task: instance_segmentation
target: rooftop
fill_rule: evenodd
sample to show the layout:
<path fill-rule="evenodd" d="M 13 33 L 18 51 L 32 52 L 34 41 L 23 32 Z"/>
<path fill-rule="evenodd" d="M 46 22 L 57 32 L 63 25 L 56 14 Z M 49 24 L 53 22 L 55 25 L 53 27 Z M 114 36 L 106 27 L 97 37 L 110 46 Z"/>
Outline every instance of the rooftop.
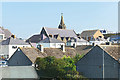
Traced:
<path fill-rule="evenodd" d="M 31 79 L 29 78 L 36 79 L 38 78 L 38 76 L 35 69 L 33 68 L 35 67 L 29 66 L 9 66 L 7 67 L 2 67 L 2 79 L 4 79 L 8 78 L 6 79 L 10 78 L 8 79 L 15 78 L 22 79 L 27 78 Z"/>
<path fill-rule="evenodd" d="M 39 43 L 65 43 L 62 41 L 58 40 L 54 38 L 48 37 L 49 38 L 45 38 L 45 39 L 40 41 Z"/>
<path fill-rule="evenodd" d="M 26 42 L 37 43 L 41 40 L 41 35 L 39 34 L 37 34 L 30 37 L 30 38 L 26 40 Z"/>
<path fill-rule="evenodd" d="M 41 51 L 36 48 L 30 48 L 26 47 L 28 48 L 20 48 L 25 55 L 33 62 L 31 63 L 34 63 L 37 57 L 46 57 L 48 55 L 45 53 L 39 52 Z"/>
<path fill-rule="evenodd" d="M 7 29 L 2 28 L 4 27 L 0 27 L 0 33 L 6 34 L 5 35 L 5 37 L 8 38 L 13 34 Z"/>
<path fill-rule="evenodd" d="M 24 41 L 17 38 L 10 37 L 8 38 L 7 39 L 2 41 L 0 44 L 3 45 L 30 45 Z"/>
<path fill-rule="evenodd" d="M 82 32 L 81 35 L 82 37 L 87 36 L 93 36 L 96 32 L 97 31 L 99 30 L 86 30 Z"/>
<path fill-rule="evenodd" d="M 63 29 L 53 28 L 43 27 L 46 31 L 48 35 L 55 35 L 59 34 L 61 38 L 62 37 L 77 37 L 77 36 L 74 30 Z"/>
<path fill-rule="evenodd" d="M 112 45 L 110 46 L 104 45 L 99 46 L 103 49 L 111 56 L 116 60 L 118 60 L 120 56 L 120 46 L 118 45 Z"/>

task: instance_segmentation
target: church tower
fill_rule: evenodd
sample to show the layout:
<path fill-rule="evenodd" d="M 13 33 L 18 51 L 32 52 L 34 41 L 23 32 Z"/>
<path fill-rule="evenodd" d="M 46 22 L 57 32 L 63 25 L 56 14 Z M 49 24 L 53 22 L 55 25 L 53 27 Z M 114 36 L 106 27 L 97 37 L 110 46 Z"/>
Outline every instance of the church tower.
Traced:
<path fill-rule="evenodd" d="M 66 29 L 66 25 L 64 23 L 63 17 L 63 13 L 61 13 L 61 21 L 58 27 L 58 29 Z"/>

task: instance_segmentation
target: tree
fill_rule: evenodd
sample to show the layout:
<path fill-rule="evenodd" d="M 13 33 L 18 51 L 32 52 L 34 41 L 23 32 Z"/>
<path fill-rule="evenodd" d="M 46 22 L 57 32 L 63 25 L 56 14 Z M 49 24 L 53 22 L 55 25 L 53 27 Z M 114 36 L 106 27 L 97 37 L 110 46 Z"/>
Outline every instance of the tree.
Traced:
<path fill-rule="evenodd" d="M 85 55 L 83 54 L 79 55 L 81 54 L 76 54 L 75 58 L 74 56 L 73 59 L 76 65 L 76 63 Z"/>
<path fill-rule="evenodd" d="M 64 78 L 70 78 L 79 77 L 79 73 L 76 71 L 76 67 L 75 62 L 73 59 L 74 58 L 64 56 L 63 58 L 58 59 L 52 56 L 47 56 L 49 57 L 42 58 L 38 57 L 40 58 L 37 58 L 35 63 L 38 65 L 36 68 L 38 70 L 38 74 L 41 76 L 49 77 Z"/>

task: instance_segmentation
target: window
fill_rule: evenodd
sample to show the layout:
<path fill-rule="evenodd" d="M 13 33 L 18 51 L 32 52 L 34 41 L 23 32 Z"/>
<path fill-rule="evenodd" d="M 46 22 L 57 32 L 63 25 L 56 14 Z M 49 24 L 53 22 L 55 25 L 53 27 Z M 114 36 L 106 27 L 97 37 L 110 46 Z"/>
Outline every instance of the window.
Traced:
<path fill-rule="evenodd" d="M 0 40 L 4 39 L 3 38 L 3 35 L 0 35 Z"/>
<path fill-rule="evenodd" d="M 52 35 L 50 35 L 48 36 L 52 38 Z"/>

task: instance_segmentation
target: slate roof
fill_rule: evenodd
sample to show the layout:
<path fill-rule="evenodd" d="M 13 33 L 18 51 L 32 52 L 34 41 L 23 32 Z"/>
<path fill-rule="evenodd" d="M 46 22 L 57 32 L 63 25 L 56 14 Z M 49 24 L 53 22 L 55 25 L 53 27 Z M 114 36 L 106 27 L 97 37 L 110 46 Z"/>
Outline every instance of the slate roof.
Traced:
<path fill-rule="evenodd" d="M 0 27 L 0 34 L 2 29 L 2 33 L 5 34 L 5 37 L 8 38 L 13 34 L 7 29 L 2 28 L 4 27 Z"/>
<path fill-rule="evenodd" d="M 24 41 L 17 38 L 14 38 L 10 37 L 8 38 L 7 39 L 2 41 L 0 44 L 3 45 L 30 45 Z"/>
<path fill-rule="evenodd" d="M 35 71 L 34 67 L 30 66 L 10 66 L 6 67 L 2 67 L 2 79 L 7 79 L 5 78 L 9 79 L 13 78 L 12 79 L 14 78 L 21 79 L 28 79 L 26 78 L 31 79 L 38 79 L 38 76 L 36 70 Z"/>
<path fill-rule="evenodd" d="M 120 57 L 120 46 L 118 45 L 113 45 L 109 46 L 101 45 L 100 47 L 104 50 L 111 56 L 116 60 L 118 60 Z"/>
<path fill-rule="evenodd" d="M 66 46 L 65 51 L 64 53 L 61 49 L 55 48 L 44 48 L 44 52 L 43 53 L 41 52 L 36 48 L 20 48 L 27 57 L 34 63 L 37 57 L 42 57 L 53 56 L 57 58 L 61 58 L 65 55 L 68 56 L 73 57 L 77 54 L 85 54 L 91 50 L 93 46 L 78 46 L 75 48 L 67 47 Z"/>
<path fill-rule="evenodd" d="M 4 32 L 0 27 L 0 34 L 4 34 Z"/>
<path fill-rule="evenodd" d="M 87 31 L 83 31 L 81 34 L 81 37 L 92 36 L 97 32 L 95 31 L 99 31 L 97 30 L 85 30 Z"/>
<path fill-rule="evenodd" d="M 62 37 L 77 37 L 77 36 L 74 30 L 63 29 L 53 28 L 43 27 L 47 33 L 47 35 L 54 35 L 59 34 L 61 38 Z"/>
<path fill-rule="evenodd" d="M 44 48 L 44 53 L 48 54 L 46 55 L 49 56 L 53 56 L 57 58 L 61 58 L 65 55 L 68 56 L 73 57 L 77 54 L 85 54 L 89 51 L 91 50 L 92 46 L 77 46 L 76 48 L 68 47 L 65 48 L 65 52 L 64 53 L 61 49 L 53 48 Z"/>
<path fill-rule="evenodd" d="M 41 35 L 39 34 L 35 34 L 37 35 L 34 35 L 28 39 L 27 38 L 26 42 L 37 43 L 41 40 Z"/>
<path fill-rule="evenodd" d="M 39 43 L 65 43 L 61 41 L 54 38 L 48 37 L 46 38 L 45 39 L 40 41 Z"/>
<path fill-rule="evenodd" d="M 40 50 L 36 48 L 27 48 L 29 47 L 23 48 L 22 47 L 20 48 L 25 55 L 33 62 L 31 63 L 34 63 L 37 57 L 46 57 L 48 55 L 45 53 L 40 52 Z"/>
<path fill-rule="evenodd" d="M 67 42 L 89 42 L 87 41 L 82 38 L 81 39 L 77 38 L 73 38 Z"/>

